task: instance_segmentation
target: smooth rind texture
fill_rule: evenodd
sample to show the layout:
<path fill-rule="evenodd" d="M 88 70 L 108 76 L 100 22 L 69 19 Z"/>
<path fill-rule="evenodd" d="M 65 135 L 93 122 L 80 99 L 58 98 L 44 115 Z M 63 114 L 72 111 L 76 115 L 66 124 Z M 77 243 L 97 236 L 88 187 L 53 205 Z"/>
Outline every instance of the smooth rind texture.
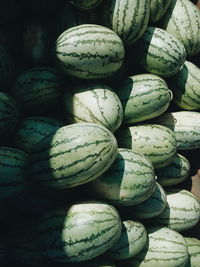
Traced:
<path fill-rule="evenodd" d="M 124 60 L 125 54 L 125 50 L 122 41 L 117 34 L 110 29 L 106 27 L 100 25 L 90 24 L 84 24 L 77 26 L 73 27 L 67 30 L 60 35 L 56 41 L 56 61 L 59 68 L 64 72 L 77 78 L 86 79 L 97 79 L 109 77 L 113 75 L 116 71 L 120 69 Z"/>
<path fill-rule="evenodd" d="M 195 4 L 188 0 L 171 0 L 170 6 L 162 18 L 160 22 L 160 27 L 164 29 L 171 34 L 180 41 L 182 42 L 186 50 L 187 58 L 189 58 L 197 54 L 200 50 L 200 14 L 199 10 L 195 5 Z"/>
<path fill-rule="evenodd" d="M 157 75 L 151 74 L 140 74 L 134 75 L 129 77 L 123 81 L 121 83 L 116 91 L 121 101 L 124 111 L 123 123 L 129 124 L 144 121 L 156 117 L 160 115 L 166 111 L 171 101 L 172 95 L 164 79 L 163 79 Z"/>
<path fill-rule="evenodd" d="M 112 133 L 104 127 L 94 123 L 75 123 L 60 128 L 55 134 L 47 136 L 47 137 L 40 141 L 33 153 L 31 159 L 31 163 L 30 172 L 33 178 L 34 179 L 48 186 L 55 188 L 65 188 L 74 187 L 92 180 L 98 177 L 109 168 L 115 159 L 118 147 L 116 139 Z"/>
<path fill-rule="evenodd" d="M 129 148 L 136 152 L 144 155 L 149 158 L 149 159 L 153 164 L 155 168 L 159 168 L 168 165 L 172 160 L 173 156 L 175 156 L 177 150 L 176 141 L 175 135 L 173 131 L 164 126 L 157 124 L 140 124 L 132 126 L 126 127 L 119 129 L 116 136 L 117 138 L 119 147 Z"/>
<path fill-rule="evenodd" d="M 113 246 L 118 239 L 121 233 L 122 225 L 121 220 L 117 211 L 114 207 L 108 204 L 94 201 L 90 202 L 86 202 L 74 204 L 67 209 L 58 210 L 48 213 L 41 218 L 38 224 L 36 231 L 41 249 L 44 255 L 49 259 L 60 262 L 79 262 L 88 260 L 97 257 Z"/>

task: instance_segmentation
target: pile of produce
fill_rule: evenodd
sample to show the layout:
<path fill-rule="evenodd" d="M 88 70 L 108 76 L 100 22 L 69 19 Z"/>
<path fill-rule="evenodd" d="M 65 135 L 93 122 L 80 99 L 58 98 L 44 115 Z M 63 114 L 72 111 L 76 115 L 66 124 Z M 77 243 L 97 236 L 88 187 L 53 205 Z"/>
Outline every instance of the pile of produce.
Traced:
<path fill-rule="evenodd" d="M 0 266 L 41 267 L 45 266 L 56 267 L 154 267 L 157 263 L 158 267 L 197 267 L 200 261 L 200 117 L 200 15 L 199 2 L 186 0 L 30 0 L 2 0 L 0 4 L 0 207 Z"/>

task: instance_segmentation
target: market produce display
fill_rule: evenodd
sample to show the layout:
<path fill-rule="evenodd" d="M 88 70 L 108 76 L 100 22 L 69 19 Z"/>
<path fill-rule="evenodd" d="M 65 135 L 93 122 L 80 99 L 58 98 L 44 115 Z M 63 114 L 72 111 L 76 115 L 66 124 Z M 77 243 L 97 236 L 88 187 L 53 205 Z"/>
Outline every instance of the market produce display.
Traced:
<path fill-rule="evenodd" d="M 0 5 L 0 210 L 0 266 L 41 267 L 156 267 L 198 267 L 200 254 L 200 94 L 200 1 L 180 0 L 22 0 L 1 0 Z"/>

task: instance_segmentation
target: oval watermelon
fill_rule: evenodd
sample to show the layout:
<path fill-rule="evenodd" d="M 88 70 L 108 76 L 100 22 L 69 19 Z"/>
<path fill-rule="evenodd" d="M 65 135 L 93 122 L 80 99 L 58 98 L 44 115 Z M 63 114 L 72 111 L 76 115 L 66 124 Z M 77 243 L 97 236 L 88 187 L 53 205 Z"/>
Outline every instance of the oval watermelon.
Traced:
<path fill-rule="evenodd" d="M 117 144 L 116 139 L 112 133 L 103 126 L 93 123 L 77 123 L 61 127 L 56 133 L 54 133 L 41 140 L 39 144 L 36 147 L 31 157 L 30 170 L 31 175 L 35 181 L 39 181 L 43 184 L 55 188 L 65 188 L 74 187 L 92 180 L 98 177 L 109 168 L 114 161 L 117 154 Z"/>

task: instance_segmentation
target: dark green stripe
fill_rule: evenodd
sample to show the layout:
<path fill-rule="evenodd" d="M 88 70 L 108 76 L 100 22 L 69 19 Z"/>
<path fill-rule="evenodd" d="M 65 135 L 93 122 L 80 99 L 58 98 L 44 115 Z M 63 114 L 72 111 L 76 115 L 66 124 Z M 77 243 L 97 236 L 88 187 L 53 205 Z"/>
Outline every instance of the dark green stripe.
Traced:
<path fill-rule="evenodd" d="M 103 155 L 109 153 L 113 148 L 108 149 L 108 147 L 104 147 L 99 153 L 97 153 L 85 156 L 86 157 L 73 161 L 72 163 L 65 166 L 61 166 L 57 168 L 52 169 L 49 165 L 49 167 L 45 167 L 42 169 L 35 171 L 34 169 L 32 173 L 37 177 L 37 175 L 43 175 L 47 174 L 48 172 L 51 174 L 53 169 L 53 171 L 54 173 L 68 169 L 77 165 L 81 162 L 81 163 L 85 161 L 89 158 L 93 158 L 93 162 L 90 162 L 90 165 L 70 175 L 59 178 L 55 178 L 55 182 L 60 180 L 65 181 L 63 180 L 69 179 L 73 177 L 78 176 L 81 174 L 83 174 L 93 167 L 97 162 L 101 160 L 101 159 L 100 155 L 102 154 Z M 44 179 L 46 178 L 42 176 L 40 179 L 40 176 L 38 178 L 39 180 L 43 180 L 46 182 L 52 182 L 52 179 Z M 109 163 L 107 162 L 104 164 L 106 165 Z M 106 152 L 106 153 L 104 152 L 105 150 Z M 76 183 L 76 181 L 73 182 Z M 101 167 L 103 167 L 102 165 Z M 91 178 L 90 176 L 89 178 Z"/>
<path fill-rule="evenodd" d="M 60 36 L 57 40 L 56 45 L 58 47 L 62 46 L 63 43 L 68 42 L 69 42 L 69 40 L 74 38 L 74 40 L 76 40 L 79 42 L 83 41 L 87 39 L 87 37 L 89 38 L 88 42 L 93 42 L 99 40 L 102 42 L 108 42 L 113 40 L 109 39 L 104 39 L 103 36 L 106 37 L 110 35 L 111 36 L 114 38 L 113 41 L 120 40 L 117 36 L 112 30 L 104 28 L 103 30 L 102 26 L 97 27 L 96 26 L 97 30 L 92 26 L 91 29 L 87 30 L 88 27 L 86 27 L 85 28 L 84 23 L 82 27 L 79 26 L 71 28 L 71 30 L 68 29 L 68 30 L 61 35 Z M 80 38 L 81 36 L 83 39 L 82 41 Z M 119 41 L 120 45 L 123 43 Z M 77 36 L 78 38 L 79 36 L 79 40 L 77 40 Z M 70 33 L 75 32 L 72 34 Z M 93 37 L 94 39 L 94 40 L 92 39 Z"/>
<path fill-rule="evenodd" d="M 63 259 L 71 259 L 79 257 L 85 257 L 83 256 L 88 254 L 87 253 L 98 251 L 98 249 L 111 244 L 112 240 L 115 240 L 118 235 L 119 231 L 119 229 L 117 229 L 114 234 L 110 237 L 106 239 L 104 238 L 101 239 L 106 241 L 100 243 L 99 245 L 95 245 L 93 242 L 90 247 L 86 247 L 81 249 L 78 253 L 76 251 L 76 255 L 74 252 L 74 255 L 70 256 L 65 253 L 64 255 L 55 256 L 54 254 L 53 258 L 54 260 L 58 260 L 59 261 Z M 80 240 L 76 240 L 76 242 L 71 241 L 72 243 L 65 241 L 62 242 L 58 245 L 53 244 L 46 247 L 45 246 L 45 250 L 49 250 L 53 249 L 54 250 L 59 249 L 57 250 L 62 250 L 63 247 L 68 246 L 72 246 L 77 243 L 89 243 L 99 237 L 101 237 L 106 234 L 107 236 L 108 234 L 108 232 L 114 228 L 118 223 L 114 225 L 112 225 L 112 226 L 102 230 L 101 232 L 95 235 L 93 234 L 89 237 Z M 41 247 L 41 248 L 43 251 L 44 247 Z"/>
<path fill-rule="evenodd" d="M 79 138 L 79 136 L 78 136 L 71 138 L 72 139 L 67 138 L 60 141 L 55 142 L 49 146 L 46 147 L 44 152 L 46 152 L 46 154 L 44 156 L 39 154 L 40 153 L 43 151 L 39 150 L 41 151 L 37 151 L 38 155 L 38 159 L 36 153 L 36 159 L 33 160 L 33 164 L 34 163 L 45 161 L 49 161 L 50 159 L 58 157 L 72 152 L 77 152 L 78 154 L 78 150 L 83 149 L 90 146 L 97 146 L 100 144 L 105 144 L 103 149 L 107 148 L 105 146 L 108 145 L 112 145 L 109 139 L 97 140 L 93 142 L 87 142 L 80 144 L 77 145 L 69 149 L 60 151 L 59 152 L 55 152 L 52 154 L 50 154 L 48 153 L 50 149 L 59 147 L 61 145 L 65 144 L 69 144 Z M 95 155 L 96 155 L 96 153 L 92 154 Z"/>

